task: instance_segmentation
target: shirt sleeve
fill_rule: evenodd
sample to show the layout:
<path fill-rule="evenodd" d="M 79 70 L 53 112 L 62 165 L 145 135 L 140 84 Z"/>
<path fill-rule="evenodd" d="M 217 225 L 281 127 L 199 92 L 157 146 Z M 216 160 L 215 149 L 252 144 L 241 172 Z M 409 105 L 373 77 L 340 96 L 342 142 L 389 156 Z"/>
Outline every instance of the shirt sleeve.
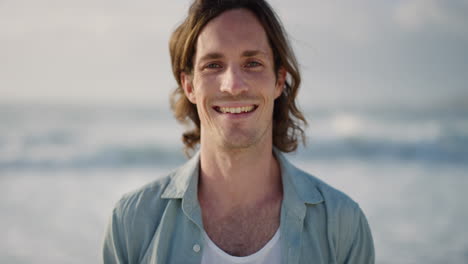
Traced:
<path fill-rule="evenodd" d="M 106 229 L 104 239 L 102 253 L 103 264 L 123 264 L 128 263 L 126 260 L 127 256 L 121 234 L 122 230 L 119 221 L 118 217 L 117 208 L 115 208 L 110 219 Z"/>
<path fill-rule="evenodd" d="M 371 233 L 367 220 L 361 209 L 359 209 L 357 213 L 356 220 L 356 226 L 354 234 L 350 248 L 344 263 L 349 264 L 375 264 L 375 255 L 373 239 Z"/>

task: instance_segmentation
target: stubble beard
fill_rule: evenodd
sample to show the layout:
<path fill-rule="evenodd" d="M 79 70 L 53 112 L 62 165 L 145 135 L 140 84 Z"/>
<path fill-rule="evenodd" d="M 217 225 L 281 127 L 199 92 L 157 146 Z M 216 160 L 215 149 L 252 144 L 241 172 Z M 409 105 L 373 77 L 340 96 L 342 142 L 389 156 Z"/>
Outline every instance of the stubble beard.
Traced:
<path fill-rule="evenodd" d="M 240 151 L 247 150 L 265 142 L 266 138 L 268 134 L 272 135 L 272 125 L 270 119 L 270 123 L 261 127 L 257 128 L 251 128 L 246 130 L 239 128 L 231 128 L 231 131 L 218 131 L 220 140 L 217 143 L 220 148 L 226 151 Z M 271 133 L 267 132 L 271 131 Z"/>

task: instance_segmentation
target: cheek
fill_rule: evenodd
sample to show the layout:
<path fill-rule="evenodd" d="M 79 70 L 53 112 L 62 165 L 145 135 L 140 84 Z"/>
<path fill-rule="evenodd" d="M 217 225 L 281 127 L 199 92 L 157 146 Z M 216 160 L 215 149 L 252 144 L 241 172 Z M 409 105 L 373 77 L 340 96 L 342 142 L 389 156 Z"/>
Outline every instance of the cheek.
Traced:
<path fill-rule="evenodd" d="M 276 98 L 277 97 L 281 94 L 281 92 L 278 85 L 278 81 L 276 77 L 272 71 L 266 71 L 261 74 L 255 77 L 256 86 L 262 87 L 263 88 L 265 93 L 272 97 Z"/>
<path fill-rule="evenodd" d="M 208 111 L 210 110 L 208 104 L 208 99 L 204 90 L 201 90 L 201 87 L 198 87 L 199 90 L 196 91 L 196 105 L 198 113 L 201 119 L 202 118 L 208 115 Z"/>
<path fill-rule="evenodd" d="M 196 96 L 200 98 L 205 97 L 206 97 L 207 93 L 211 91 L 216 81 L 214 78 L 205 76 L 200 74 L 195 77 L 193 81 L 193 85 L 195 92 Z"/>

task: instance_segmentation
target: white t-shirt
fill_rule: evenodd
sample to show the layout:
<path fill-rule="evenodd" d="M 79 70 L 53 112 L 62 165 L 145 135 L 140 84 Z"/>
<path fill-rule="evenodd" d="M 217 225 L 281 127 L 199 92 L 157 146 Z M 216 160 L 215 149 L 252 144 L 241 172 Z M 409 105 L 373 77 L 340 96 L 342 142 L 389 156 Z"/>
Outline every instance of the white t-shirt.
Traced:
<path fill-rule="evenodd" d="M 205 239 L 205 246 L 203 252 L 201 264 L 217 264 L 221 263 L 226 264 L 240 264 L 238 263 L 247 264 L 280 264 L 281 262 L 280 234 L 279 229 L 278 229 L 272 239 L 261 249 L 252 255 L 241 257 L 232 256 L 228 254 L 221 249 L 210 239 L 206 233 L 204 233 Z"/>

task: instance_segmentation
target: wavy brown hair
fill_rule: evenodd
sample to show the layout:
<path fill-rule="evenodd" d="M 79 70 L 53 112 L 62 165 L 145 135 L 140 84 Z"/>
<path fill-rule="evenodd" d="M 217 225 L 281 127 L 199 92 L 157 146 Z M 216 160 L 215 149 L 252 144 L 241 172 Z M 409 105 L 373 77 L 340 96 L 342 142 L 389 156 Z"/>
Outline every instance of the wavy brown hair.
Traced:
<path fill-rule="evenodd" d="M 173 74 L 178 84 L 170 99 L 172 109 L 177 120 L 185 124 L 193 123 L 196 127 L 185 132 L 182 137 L 186 154 L 195 148 L 200 141 L 200 121 L 196 107 L 186 97 L 182 88 L 180 76 L 182 72 L 193 74 L 193 61 L 196 50 L 196 41 L 204 26 L 211 20 L 227 10 L 242 8 L 249 10 L 255 15 L 265 30 L 273 52 L 275 73 L 282 67 L 286 70 L 287 75 L 283 92 L 274 102 L 273 121 L 273 145 L 283 152 L 291 152 L 296 150 L 300 141 L 305 142 L 304 128 L 307 124 L 305 117 L 298 108 L 295 100 L 301 80 L 297 61 L 291 48 L 280 20 L 267 2 L 263 0 L 195 0 L 190 7 L 187 18 L 176 28 L 171 37 L 169 44 Z"/>

